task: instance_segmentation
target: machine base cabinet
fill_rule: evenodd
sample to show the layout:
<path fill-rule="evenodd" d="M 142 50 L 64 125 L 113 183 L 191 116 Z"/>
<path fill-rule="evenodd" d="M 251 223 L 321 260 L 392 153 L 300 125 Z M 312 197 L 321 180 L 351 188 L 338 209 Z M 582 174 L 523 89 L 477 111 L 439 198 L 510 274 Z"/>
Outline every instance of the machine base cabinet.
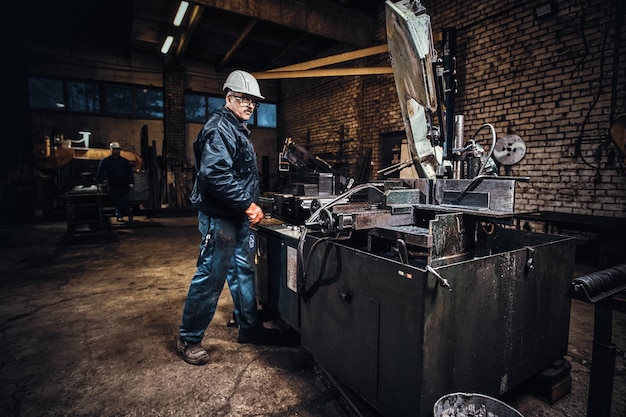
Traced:
<path fill-rule="evenodd" d="M 477 238 L 471 259 L 431 268 L 416 262 L 401 262 L 391 254 L 368 252 L 364 239 L 328 240 L 314 233 L 307 234 L 303 252 L 306 259 L 298 261 L 307 268 L 304 277 L 299 284 L 299 327 L 302 343 L 314 356 L 323 369 L 385 416 L 431 416 L 434 402 L 445 394 L 453 392 L 473 392 L 498 397 L 539 373 L 567 354 L 570 306 L 570 300 L 565 293 L 572 279 L 574 250 L 573 239 L 496 227 L 490 234 Z M 273 268 L 283 268 L 291 261 L 280 239 L 267 248 L 281 253 L 265 255 L 279 260 Z M 265 288 L 278 288 L 274 305 L 279 309 L 280 291 L 290 291 L 270 282 L 276 279 L 285 281 L 287 272 L 264 274 Z M 293 316 L 295 302 L 291 297 L 289 304 L 280 303 Z M 441 285 L 442 278 L 449 284 L 449 289 Z"/>
<path fill-rule="evenodd" d="M 256 267 L 256 285 L 257 297 L 264 306 L 279 314 L 284 321 L 296 331 L 300 331 L 300 301 L 297 291 L 296 250 L 300 233 L 298 227 L 286 226 L 280 222 L 265 219 L 263 227 L 256 228 L 256 251 L 254 263 Z"/>

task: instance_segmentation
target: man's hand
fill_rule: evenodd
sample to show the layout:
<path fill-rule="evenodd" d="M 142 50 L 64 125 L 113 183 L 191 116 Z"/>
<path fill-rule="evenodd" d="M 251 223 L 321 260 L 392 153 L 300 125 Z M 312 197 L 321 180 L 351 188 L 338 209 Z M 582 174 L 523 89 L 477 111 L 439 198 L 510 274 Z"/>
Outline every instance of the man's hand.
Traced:
<path fill-rule="evenodd" d="M 245 213 L 248 218 L 249 221 L 251 226 L 252 226 L 258 223 L 263 219 L 264 215 L 262 209 L 254 202 L 250 204 L 250 206 L 246 209 Z"/>

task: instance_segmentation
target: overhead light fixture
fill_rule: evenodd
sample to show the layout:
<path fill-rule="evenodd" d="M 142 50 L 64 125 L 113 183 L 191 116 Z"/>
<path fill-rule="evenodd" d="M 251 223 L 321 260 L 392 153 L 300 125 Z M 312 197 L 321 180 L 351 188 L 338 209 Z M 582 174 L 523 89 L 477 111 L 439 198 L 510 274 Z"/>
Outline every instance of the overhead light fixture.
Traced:
<path fill-rule="evenodd" d="M 180 26 L 187 10 L 189 5 L 190 4 L 186 1 L 181 1 L 177 12 L 174 19 L 173 24 L 176 26 Z"/>
<path fill-rule="evenodd" d="M 171 48 L 174 38 L 174 37 L 170 35 L 168 36 L 167 36 L 163 44 L 161 49 L 161 53 L 166 54 L 168 53 L 170 48 Z"/>

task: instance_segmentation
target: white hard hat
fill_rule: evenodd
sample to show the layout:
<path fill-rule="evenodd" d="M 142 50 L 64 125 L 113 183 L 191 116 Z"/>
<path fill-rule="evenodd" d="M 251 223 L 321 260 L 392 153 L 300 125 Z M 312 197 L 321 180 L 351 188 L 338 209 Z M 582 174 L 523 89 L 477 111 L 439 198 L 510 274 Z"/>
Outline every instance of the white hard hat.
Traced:
<path fill-rule="evenodd" d="M 235 70 L 229 74 L 223 86 L 223 90 L 231 90 L 235 92 L 241 93 L 261 99 L 265 99 L 261 94 L 258 82 L 252 74 L 241 70 Z"/>
<path fill-rule="evenodd" d="M 110 149 L 122 149 L 121 144 L 120 146 L 119 142 L 111 142 L 110 145 Z"/>

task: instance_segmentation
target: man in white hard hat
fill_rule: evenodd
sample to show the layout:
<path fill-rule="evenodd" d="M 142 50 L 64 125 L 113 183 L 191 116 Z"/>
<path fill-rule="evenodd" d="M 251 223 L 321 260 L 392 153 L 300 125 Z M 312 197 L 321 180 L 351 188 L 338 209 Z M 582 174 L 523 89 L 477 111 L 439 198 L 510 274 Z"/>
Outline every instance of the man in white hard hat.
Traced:
<path fill-rule="evenodd" d="M 128 160 L 121 156 L 121 152 L 122 148 L 119 142 L 111 142 L 109 146 L 111 150 L 111 155 L 101 160 L 98 166 L 96 174 L 96 181 L 100 184 L 106 180 L 108 187 L 110 200 L 115 204 L 115 212 L 117 221 L 123 221 L 123 216 L 127 216 L 130 222 L 133 218 L 133 211 L 128 202 L 128 196 L 130 191 L 134 186 L 134 176 L 132 167 Z"/>
<path fill-rule="evenodd" d="M 201 342 L 215 312 L 220 295 L 226 280 L 234 302 L 234 312 L 239 332 L 238 343 L 269 344 L 285 344 L 286 338 L 279 330 L 265 328 L 257 310 L 253 268 L 250 262 L 250 255 L 255 249 L 255 239 L 250 227 L 263 220 L 263 212 L 257 203 L 259 196 L 259 182 L 256 156 L 247 126 L 247 122 L 263 97 L 256 79 L 246 71 L 236 70 L 229 74 L 223 87 L 225 94 L 225 105 L 212 114 L 198 135 L 193 145 L 197 175 L 190 199 L 193 205 L 197 208 L 201 241 L 196 273 L 192 277 L 182 316 L 177 343 L 177 348 L 186 362 L 201 366 L 209 361 L 209 357 Z"/>

